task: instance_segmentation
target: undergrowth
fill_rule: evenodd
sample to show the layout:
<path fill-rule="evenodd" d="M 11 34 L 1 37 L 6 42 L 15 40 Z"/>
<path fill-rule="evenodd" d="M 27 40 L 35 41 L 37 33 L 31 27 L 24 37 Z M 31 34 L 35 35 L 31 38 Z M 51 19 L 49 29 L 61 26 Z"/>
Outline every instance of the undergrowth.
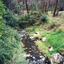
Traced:
<path fill-rule="evenodd" d="M 12 64 L 10 63 L 15 64 L 19 64 L 17 63 L 22 64 L 28 64 L 28 63 L 25 59 L 25 55 L 24 57 L 25 54 L 22 48 L 21 49 L 21 44 L 19 43 L 21 43 L 19 35 L 17 32 L 17 30 L 11 28 L 11 27 L 8 26 L 6 27 L 5 28 L 1 35 L 0 36 L 0 64 Z"/>

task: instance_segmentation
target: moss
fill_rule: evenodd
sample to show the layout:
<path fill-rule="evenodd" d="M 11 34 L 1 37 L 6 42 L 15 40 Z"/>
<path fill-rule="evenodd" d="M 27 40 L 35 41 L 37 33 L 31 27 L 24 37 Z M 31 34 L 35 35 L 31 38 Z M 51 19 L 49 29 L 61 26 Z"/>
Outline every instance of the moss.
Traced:
<path fill-rule="evenodd" d="M 60 52 L 64 52 L 64 48 L 60 48 L 59 51 Z"/>
<path fill-rule="evenodd" d="M 36 45 L 38 45 L 38 47 L 42 52 L 42 54 L 43 52 L 45 56 L 48 52 L 48 49 L 47 44 L 43 43 L 42 41 L 38 40 L 39 41 L 35 41 Z"/>

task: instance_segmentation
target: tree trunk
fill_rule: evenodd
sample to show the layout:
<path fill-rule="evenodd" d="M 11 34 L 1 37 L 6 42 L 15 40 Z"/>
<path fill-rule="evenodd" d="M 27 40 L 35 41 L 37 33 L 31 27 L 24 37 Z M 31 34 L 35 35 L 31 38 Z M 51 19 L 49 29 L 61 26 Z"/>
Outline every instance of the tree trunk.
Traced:
<path fill-rule="evenodd" d="M 56 16 L 56 13 L 55 15 L 57 7 L 58 1 L 59 0 L 56 0 L 56 4 L 54 8 L 53 18 L 54 17 Z"/>
<path fill-rule="evenodd" d="M 28 7 L 27 0 L 26 1 L 26 5 L 27 13 L 29 13 Z"/>
<path fill-rule="evenodd" d="M 57 12 L 56 16 L 58 16 L 60 9 L 64 7 L 62 6 L 60 6 Z"/>
<path fill-rule="evenodd" d="M 47 3 L 47 13 L 48 15 L 49 4 L 50 4 L 50 0 L 48 0 Z"/>

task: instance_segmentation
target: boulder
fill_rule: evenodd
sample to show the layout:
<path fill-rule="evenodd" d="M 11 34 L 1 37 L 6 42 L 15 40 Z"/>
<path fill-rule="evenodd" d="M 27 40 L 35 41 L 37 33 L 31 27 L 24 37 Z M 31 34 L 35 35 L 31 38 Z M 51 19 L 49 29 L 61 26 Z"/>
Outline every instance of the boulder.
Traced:
<path fill-rule="evenodd" d="M 31 40 L 35 40 L 33 41 L 38 40 L 42 39 L 40 34 L 38 33 L 34 34 L 31 34 L 29 35 Z"/>
<path fill-rule="evenodd" d="M 50 46 L 49 51 L 52 51 L 53 49 L 53 47 L 51 47 Z"/>
<path fill-rule="evenodd" d="M 47 38 L 45 36 L 43 39 L 42 37 L 42 42 L 46 42 Z"/>
<path fill-rule="evenodd" d="M 51 63 L 52 64 L 59 64 L 63 61 L 63 57 L 58 53 L 54 54 L 52 54 L 50 59 Z"/>

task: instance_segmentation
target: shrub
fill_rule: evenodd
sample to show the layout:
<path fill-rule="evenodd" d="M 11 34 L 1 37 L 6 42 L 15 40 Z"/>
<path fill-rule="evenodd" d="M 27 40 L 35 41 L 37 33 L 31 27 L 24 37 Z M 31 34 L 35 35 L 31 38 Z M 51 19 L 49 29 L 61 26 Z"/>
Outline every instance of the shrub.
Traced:
<path fill-rule="evenodd" d="M 12 9 L 15 13 L 19 13 L 20 9 L 19 11 L 19 5 L 16 5 L 13 3 L 10 5 L 14 4 L 16 6 Z"/>
<path fill-rule="evenodd" d="M 12 27 L 14 27 L 18 26 L 18 16 L 13 14 L 9 9 L 5 12 L 7 13 L 4 15 L 5 22 L 6 20 L 6 25 L 8 25 Z"/>
<path fill-rule="evenodd" d="M 19 44 L 20 44 L 20 39 L 19 35 L 16 30 L 14 30 L 11 28 L 7 26 L 2 34 L 0 38 L 0 64 L 4 64 L 4 63 L 8 64 L 12 64 L 10 63 L 15 64 L 17 63 L 18 64 L 17 60 L 18 62 L 19 60 L 19 64 L 20 64 L 23 63 L 24 64 L 24 62 L 24 60 L 26 64 L 25 58 L 24 55 L 23 57 L 24 53 L 22 49 Z M 22 55 L 21 56 L 21 54 L 22 54 Z M 19 59 L 18 60 L 18 58 L 19 58 Z M 22 61 L 22 59 L 23 59 L 23 60 Z M 20 62 L 21 62 L 22 63 L 20 63 Z"/>
<path fill-rule="evenodd" d="M 12 53 L 15 47 L 16 48 L 17 48 L 20 41 L 18 34 L 16 33 L 17 32 L 12 29 L 8 27 L 8 29 L 6 26 L 6 28 L 2 34 L 0 38 L 1 38 L 0 43 L 0 58 L 1 62 L 5 62 L 6 60 L 10 60 L 12 58 L 13 54 Z"/>
<path fill-rule="evenodd" d="M 14 13 L 19 13 L 20 9 L 19 11 L 19 4 L 11 0 L 2 0 L 6 7 L 12 11 L 16 12 Z M 17 5 L 16 6 L 16 4 L 17 4 Z"/>
<path fill-rule="evenodd" d="M 22 25 L 28 24 L 25 26 L 30 25 L 31 25 L 36 22 L 36 17 L 35 19 L 34 15 L 26 14 L 23 18 L 23 16 L 19 19 L 19 23 L 20 27 Z"/>
<path fill-rule="evenodd" d="M 33 15 L 37 15 L 39 13 L 37 11 L 33 11 Z"/>
<path fill-rule="evenodd" d="M 29 23 L 29 21 L 27 21 L 25 17 L 22 16 L 19 20 L 19 24 L 20 26 L 24 24 L 25 23 Z"/>
<path fill-rule="evenodd" d="M 5 7 L 0 0 L 0 34 L 1 34 L 4 28 L 5 23 L 4 22 L 2 17 L 5 13 L 5 8 L 4 10 Z"/>
<path fill-rule="evenodd" d="M 30 14 L 33 15 L 35 16 L 33 17 L 39 18 L 41 16 L 41 12 L 35 11 L 31 11 Z"/>
<path fill-rule="evenodd" d="M 55 24 L 54 23 L 52 20 L 50 23 L 49 21 L 49 28 L 53 28 Z"/>
<path fill-rule="evenodd" d="M 29 19 L 29 22 L 32 24 L 36 22 L 36 17 L 33 16 L 35 15 L 31 15 Z"/>
<path fill-rule="evenodd" d="M 28 62 L 26 62 L 24 55 L 24 53 L 22 49 L 19 44 L 20 44 L 20 39 L 19 35 L 16 30 L 14 30 L 11 28 L 7 26 L 7 28 L 4 22 L 2 17 L 5 13 L 4 5 L 2 4 L 1 0 L 0 1 L 0 64 L 28 64 Z M 10 19 L 8 16 L 8 21 Z M 22 55 L 21 56 L 21 54 L 22 54 Z M 18 58 L 19 58 L 19 59 L 18 60 Z"/>
<path fill-rule="evenodd" d="M 30 18 L 30 14 L 26 14 L 25 17 L 26 21 Z"/>
<path fill-rule="evenodd" d="M 41 17 L 41 21 L 45 23 L 47 20 L 47 15 L 45 14 L 44 13 Z"/>
<path fill-rule="evenodd" d="M 52 20 L 50 23 L 50 26 L 53 26 L 54 24 L 54 22 Z"/>
<path fill-rule="evenodd" d="M 25 16 L 21 16 L 21 18 L 19 20 L 19 24 L 21 25 L 25 23 L 29 23 L 28 18 L 29 20 L 30 14 L 26 14 Z"/>
<path fill-rule="evenodd" d="M 33 18 L 29 19 L 29 21 L 30 25 L 35 23 L 36 21 L 36 19 Z"/>

